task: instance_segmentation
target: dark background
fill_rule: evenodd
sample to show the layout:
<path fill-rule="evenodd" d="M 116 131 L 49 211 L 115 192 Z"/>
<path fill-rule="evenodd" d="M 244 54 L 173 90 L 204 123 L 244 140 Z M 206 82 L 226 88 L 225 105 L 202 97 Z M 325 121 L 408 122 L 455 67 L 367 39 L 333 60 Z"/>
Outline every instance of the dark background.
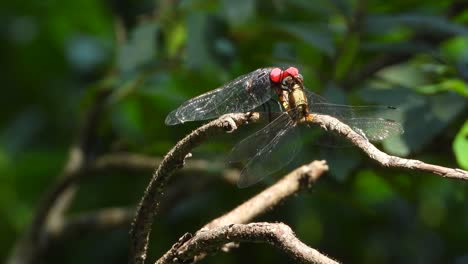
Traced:
<path fill-rule="evenodd" d="M 90 123 L 96 132 L 90 139 L 86 153 L 89 160 L 114 152 L 130 152 L 161 158 L 178 140 L 202 122 L 167 127 L 164 123 L 165 116 L 185 100 L 215 88 L 240 75 L 262 67 L 274 65 L 296 65 L 303 75 L 308 88 L 337 103 L 396 105 L 399 109 L 397 117 L 406 133 L 383 142 L 379 147 L 389 153 L 450 167 L 468 168 L 468 85 L 468 6 L 465 1 L 415 1 L 401 0 L 383 1 L 235 0 L 139 1 L 45 0 L 41 1 L 3 1 L 0 5 L 0 80 L 1 84 L 0 143 L 0 259 L 7 259 L 16 240 L 28 229 L 40 199 L 57 180 L 67 158 L 70 147 L 82 130 L 84 117 L 99 94 L 112 93 L 102 104 L 104 110 L 101 118 Z M 300 194 L 258 220 L 281 221 L 289 225 L 305 243 L 345 263 L 468 263 L 468 185 L 464 182 L 444 179 L 438 176 L 405 170 L 382 168 L 355 149 L 325 151 L 333 172 L 321 178 L 311 192 Z M 219 168 L 208 168 L 206 174 L 175 175 L 170 185 L 177 199 L 168 200 L 153 226 L 149 260 L 154 261 L 186 232 L 191 232 L 260 191 L 276 177 L 247 189 L 241 189 L 219 176 Z M 151 175 L 150 169 L 142 172 L 102 172 L 102 176 L 83 180 L 67 216 L 109 207 L 132 207 L 138 202 Z M 87 233 L 55 243 L 44 257 L 47 263 L 127 263 L 128 225 L 107 231 Z M 280 252 L 264 244 L 244 244 L 237 250 L 207 258 L 206 263 L 283 263 L 290 260 Z M 247 128 L 236 134 L 212 138 L 193 152 L 194 158 L 220 164 L 233 144 L 252 131 Z M 288 169 L 316 158 L 322 151 L 309 143 L 304 143 L 302 155 Z M 304 136 L 312 143 L 315 134 L 311 131 Z"/>

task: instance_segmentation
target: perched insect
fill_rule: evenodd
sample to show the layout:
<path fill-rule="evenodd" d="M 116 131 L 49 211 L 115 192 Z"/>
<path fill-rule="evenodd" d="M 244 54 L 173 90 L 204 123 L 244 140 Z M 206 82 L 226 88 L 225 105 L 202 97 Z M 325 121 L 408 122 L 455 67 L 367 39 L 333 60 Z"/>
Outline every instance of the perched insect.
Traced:
<path fill-rule="evenodd" d="M 249 111 L 267 102 L 275 93 L 282 107 L 283 113 L 265 127 L 241 141 L 233 149 L 229 157 L 230 161 L 235 162 L 239 161 L 246 163 L 237 186 L 246 187 L 256 183 L 266 176 L 276 172 L 290 162 L 297 153 L 299 140 L 296 127 L 313 119 L 314 113 L 329 115 L 335 117 L 369 140 L 378 141 L 403 132 L 402 126 L 398 122 L 379 116 L 385 111 L 390 111 L 396 109 L 388 106 L 353 106 L 333 104 L 329 103 L 322 97 L 305 89 L 303 83 L 303 78 L 296 67 L 290 67 L 284 70 L 279 68 L 268 68 L 260 69 L 240 77 L 214 90 L 191 99 L 182 104 L 179 108 L 171 112 L 166 119 L 166 125 L 172 125 L 189 121 L 211 119 L 229 113 Z M 286 136 L 291 140 L 283 140 Z"/>

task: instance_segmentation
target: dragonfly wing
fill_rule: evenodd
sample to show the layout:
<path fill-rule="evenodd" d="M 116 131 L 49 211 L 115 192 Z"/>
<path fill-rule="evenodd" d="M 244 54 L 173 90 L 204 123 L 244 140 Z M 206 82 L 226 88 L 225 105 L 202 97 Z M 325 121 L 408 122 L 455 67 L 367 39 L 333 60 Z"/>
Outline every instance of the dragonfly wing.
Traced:
<path fill-rule="evenodd" d="M 307 99 L 309 104 L 324 103 L 328 103 L 328 100 L 325 98 L 311 91 L 305 87 L 304 88 L 304 92 L 306 93 Z"/>
<path fill-rule="evenodd" d="M 346 124 L 348 124 L 352 129 L 360 134 L 366 138 L 370 141 L 381 141 L 389 137 L 400 135 L 404 132 L 403 128 L 400 123 L 393 120 L 381 118 L 354 118 L 345 120 Z"/>
<path fill-rule="evenodd" d="M 309 110 L 313 113 L 328 115 L 335 117 L 343 121 L 346 119 L 354 118 L 369 117 L 376 117 L 392 116 L 392 112 L 395 112 L 396 108 L 391 106 L 376 105 L 364 106 L 355 106 L 336 104 L 330 103 L 324 98 L 312 92 L 305 89 L 305 91 L 309 105 Z"/>
<path fill-rule="evenodd" d="M 264 103 L 270 99 L 272 94 L 270 75 L 271 68 L 263 68 L 239 77 L 223 86 L 214 90 L 191 99 L 183 103 L 180 107 L 168 114 L 165 121 L 166 125 L 173 125 L 190 121 L 211 119 L 228 113 L 239 112 L 246 112 Z"/>
<path fill-rule="evenodd" d="M 241 174 L 238 184 L 240 188 L 248 187 L 258 182 L 267 176 L 279 170 L 289 163 L 295 156 L 300 146 L 298 132 L 295 128 L 296 124 L 286 112 L 262 129 L 251 135 L 237 144 L 233 149 L 228 160 L 231 162 L 243 162 L 246 164 Z"/>
<path fill-rule="evenodd" d="M 311 92 L 306 90 L 310 112 L 332 116 L 349 125 L 354 130 L 364 136 L 371 141 L 379 141 L 392 136 L 398 135 L 403 133 L 403 129 L 400 123 L 391 119 L 394 116 L 396 108 L 395 107 L 378 105 L 368 106 L 352 106 L 327 103 L 325 99 Z"/>

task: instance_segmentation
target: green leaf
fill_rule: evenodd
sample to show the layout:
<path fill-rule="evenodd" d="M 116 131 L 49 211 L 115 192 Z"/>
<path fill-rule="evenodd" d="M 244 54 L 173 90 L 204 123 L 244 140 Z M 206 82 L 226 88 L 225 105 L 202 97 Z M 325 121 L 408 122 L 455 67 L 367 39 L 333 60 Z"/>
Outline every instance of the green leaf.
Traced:
<path fill-rule="evenodd" d="M 209 18 L 204 14 L 200 12 L 196 12 L 189 15 L 187 21 L 188 32 L 187 39 L 189 40 L 187 44 L 187 63 L 190 68 L 200 68 L 206 65 L 214 64 L 214 57 L 210 54 L 209 45 L 209 41 L 208 37 L 206 37 L 209 24 Z"/>
<path fill-rule="evenodd" d="M 468 88 L 465 82 L 462 80 L 455 74 L 456 70 L 452 65 L 441 63 L 427 56 L 419 56 L 410 62 L 385 68 L 378 73 L 377 76 L 386 81 L 394 85 L 400 85 L 414 90 L 422 94 L 433 94 L 448 91 L 455 92 L 466 97 L 468 93 Z"/>
<path fill-rule="evenodd" d="M 150 21 L 144 22 L 133 30 L 130 34 L 130 38 L 120 49 L 118 55 L 117 62 L 119 69 L 123 72 L 129 72 L 137 69 L 138 67 L 150 62 L 153 60 L 156 54 L 157 46 L 157 35 L 159 30 L 159 26 L 157 23 Z"/>
<path fill-rule="evenodd" d="M 354 60 L 359 50 L 360 39 L 359 34 L 350 34 L 344 41 L 344 46 L 343 46 L 336 64 L 335 75 L 335 80 L 341 80 L 348 72 L 353 63 Z"/>
<path fill-rule="evenodd" d="M 361 152 L 357 148 L 349 147 L 338 148 L 322 147 L 320 150 L 320 158 L 327 160 L 330 169 L 330 173 L 334 179 L 340 182 L 344 182 L 352 172 L 352 171 L 356 169 L 362 159 Z"/>
<path fill-rule="evenodd" d="M 458 79 L 448 79 L 436 84 L 426 85 L 418 87 L 416 87 L 416 90 L 421 93 L 428 94 L 433 94 L 445 91 L 452 91 L 457 93 L 463 96 L 468 97 L 468 87 L 466 83 L 462 80 Z"/>
<path fill-rule="evenodd" d="M 445 57 L 451 61 L 461 61 L 463 60 L 467 61 L 468 59 L 468 38 L 466 37 L 455 37 L 444 42 L 441 46 L 441 50 L 444 56 Z"/>
<path fill-rule="evenodd" d="M 435 94 L 430 96 L 421 95 L 409 89 L 395 87 L 391 89 L 378 89 L 380 83 L 373 83 L 372 87 L 368 87 L 360 90 L 359 94 L 362 99 L 373 103 L 396 106 L 398 110 L 397 114 L 402 116 L 395 116 L 396 120 L 402 123 L 405 132 L 399 138 L 398 145 L 406 145 L 407 152 L 401 154 L 406 154 L 419 151 L 427 144 L 428 144 L 449 125 L 451 121 L 459 115 L 467 105 L 466 98 L 454 93 L 448 92 Z M 399 153 L 405 149 L 393 149 L 392 152 Z"/>
<path fill-rule="evenodd" d="M 44 117 L 41 112 L 36 109 L 28 109 L 19 113 L 14 117 L 10 123 L 5 125 L 1 131 L 0 129 L 0 143 L 6 151 L 10 154 L 14 154 L 23 150 L 31 143 L 40 131 L 44 124 Z"/>
<path fill-rule="evenodd" d="M 324 227 L 321 221 L 321 217 L 317 215 L 317 213 L 307 207 L 305 207 L 304 217 L 300 217 L 296 226 L 295 231 L 299 234 L 306 240 L 310 243 L 315 244 L 319 243 L 323 239 Z"/>
<path fill-rule="evenodd" d="M 369 32 L 380 33 L 387 30 L 392 30 L 398 27 L 405 26 L 410 27 L 414 30 L 420 30 L 425 32 L 438 33 L 442 33 L 454 35 L 463 35 L 468 36 L 468 29 L 464 26 L 460 24 L 454 23 L 440 16 L 435 16 L 416 14 L 395 14 L 393 15 L 373 15 L 367 17 L 365 24 L 366 28 Z"/>
<path fill-rule="evenodd" d="M 432 51 L 432 47 L 424 43 L 419 42 L 415 42 L 397 41 L 399 42 L 391 41 L 393 42 L 376 43 L 370 42 L 364 43 L 360 46 L 363 51 L 376 53 L 383 52 L 393 54 L 403 54 L 420 53 Z"/>
<path fill-rule="evenodd" d="M 167 40 L 167 46 L 168 52 L 170 57 L 177 55 L 177 53 L 182 47 L 185 44 L 187 36 L 186 28 L 184 24 L 180 23 L 179 23 L 169 32 L 167 32 L 168 39 Z"/>
<path fill-rule="evenodd" d="M 234 26 L 244 24 L 250 19 L 254 17 L 255 11 L 255 0 L 238 0 L 234 1 L 230 0 L 222 0 L 222 9 L 230 25 Z"/>
<path fill-rule="evenodd" d="M 377 73 L 377 76 L 390 83 L 394 85 L 400 85 L 406 87 L 416 87 L 424 85 L 428 83 L 427 79 L 423 72 L 420 68 L 413 64 L 405 63 L 384 68 L 384 69 Z"/>
<path fill-rule="evenodd" d="M 331 3 L 341 14 L 342 15 L 347 17 L 351 16 L 352 12 L 352 6 L 350 2 L 351 1 L 341 0 L 332 0 Z"/>
<path fill-rule="evenodd" d="M 354 193 L 362 203 L 373 205 L 381 203 L 389 200 L 396 195 L 395 194 L 390 185 L 381 177 L 375 174 L 375 172 L 370 170 L 364 170 L 359 172 L 356 176 L 354 184 Z"/>
<path fill-rule="evenodd" d="M 462 168 L 467 169 L 468 169 L 468 121 L 466 121 L 463 126 L 457 134 L 453 143 L 453 150 L 455 154 L 458 163 Z"/>
<path fill-rule="evenodd" d="M 276 7 L 277 5 L 280 10 L 284 10 L 285 6 L 290 6 L 296 9 L 301 9 L 299 10 L 305 11 L 309 14 L 315 17 L 319 17 L 321 16 L 326 17 L 331 15 L 336 12 L 336 8 L 333 3 L 326 1 L 320 1 L 300 0 L 290 0 L 282 2 L 282 3 L 278 1 Z"/>
<path fill-rule="evenodd" d="M 140 105 L 136 99 L 132 97 L 133 98 L 127 98 L 117 104 L 112 105 L 111 119 L 112 125 L 115 130 L 124 141 L 131 143 L 141 143 L 144 139 L 144 131 L 143 127 L 144 123 L 141 112 Z"/>
<path fill-rule="evenodd" d="M 333 42 L 332 36 L 330 32 L 320 28 L 315 25 L 305 24 L 297 24 L 288 23 L 284 24 L 278 24 L 277 27 L 282 29 L 287 32 L 301 39 L 308 44 L 314 48 L 324 53 L 329 57 L 333 57 L 335 53 L 335 46 Z"/>

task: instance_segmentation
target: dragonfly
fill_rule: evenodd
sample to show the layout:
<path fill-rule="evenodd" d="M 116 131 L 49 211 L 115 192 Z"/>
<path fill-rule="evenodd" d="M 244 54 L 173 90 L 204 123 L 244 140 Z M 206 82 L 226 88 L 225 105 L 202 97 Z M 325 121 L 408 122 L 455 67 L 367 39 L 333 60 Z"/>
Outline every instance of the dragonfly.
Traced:
<path fill-rule="evenodd" d="M 165 122 L 169 126 L 191 121 L 212 119 L 228 113 L 247 112 L 265 104 L 270 100 L 275 97 L 281 106 L 281 111 L 277 117 L 264 127 L 236 144 L 228 157 L 228 161 L 232 163 L 237 162 L 244 164 L 238 183 L 239 188 L 248 187 L 260 181 L 267 176 L 277 172 L 291 162 L 300 148 L 300 136 L 297 127 L 301 124 L 308 124 L 316 114 L 330 115 L 345 123 L 361 135 L 370 141 L 380 141 L 386 138 L 403 133 L 401 125 L 396 121 L 382 117 L 385 112 L 397 109 L 389 106 L 354 106 L 334 104 L 330 103 L 324 98 L 312 92 L 305 88 L 303 78 L 296 67 L 281 68 L 277 67 L 259 69 L 239 77 L 216 89 L 186 101 L 178 108 L 167 115 Z"/>

